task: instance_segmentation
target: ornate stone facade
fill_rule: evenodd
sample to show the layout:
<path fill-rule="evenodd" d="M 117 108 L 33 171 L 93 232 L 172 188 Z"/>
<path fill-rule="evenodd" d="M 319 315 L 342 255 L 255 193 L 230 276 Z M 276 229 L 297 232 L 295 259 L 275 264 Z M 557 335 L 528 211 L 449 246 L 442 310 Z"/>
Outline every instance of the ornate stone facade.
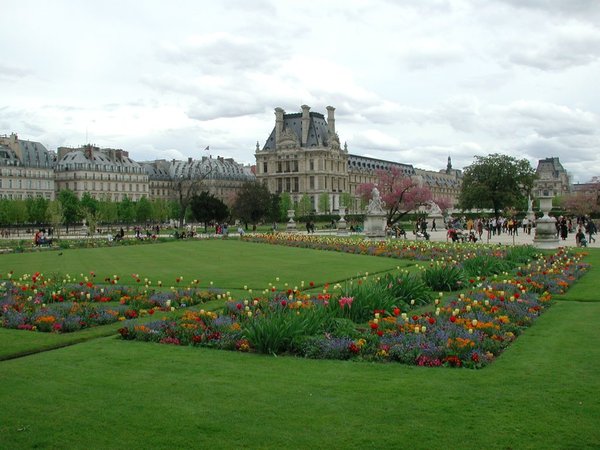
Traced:
<path fill-rule="evenodd" d="M 533 193 L 535 197 L 551 195 L 552 196 L 558 196 L 565 195 L 571 192 L 571 186 L 569 176 L 557 157 L 544 158 L 546 159 L 539 160 L 536 171 L 538 178 L 534 183 Z"/>
<path fill-rule="evenodd" d="M 341 148 L 339 138 L 335 130 L 334 107 L 327 107 L 328 115 L 327 122 L 323 114 L 310 112 L 310 107 L 303 105 L 301 113 L 286 114 L 282 108 L 275 108 L 275 126 L 261 150 L 257 142 L 256 154 L 256 180 L 266 183 L 271 193 L 288 192 L 295 203 L 299 202 L 303 195 L 307 195 L 314 210 L 318 212 L 328 212 L 319 210 L 319 197 L 326 194 L 329 198 L 329 211 L 338 210 L 342 193 L 349 191 L 348 172 L 348 155 L 346 146 Z"/>

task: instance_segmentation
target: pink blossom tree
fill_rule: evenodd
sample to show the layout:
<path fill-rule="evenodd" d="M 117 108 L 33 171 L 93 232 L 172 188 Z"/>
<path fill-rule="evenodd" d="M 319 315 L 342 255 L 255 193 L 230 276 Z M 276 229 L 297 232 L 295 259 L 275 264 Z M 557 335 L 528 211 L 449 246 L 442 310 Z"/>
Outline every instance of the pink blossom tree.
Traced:
<path fill-rule="evenodd" d="M 393 167 L 388 170 L 380 170 L 376 171 L 377 183 L 366 183 L 362 184 L 357 187 L 357 192 L 363 200 L 368 201 L 371 197 L 373 188 L 377 187 L 387 210 L 387 221 L 390 226 L 396 223 L 404 216 L 432 199 L 432 194 L 428 187 L 422 185 L 417 181 L 406 175 L 398 168 Z"/>

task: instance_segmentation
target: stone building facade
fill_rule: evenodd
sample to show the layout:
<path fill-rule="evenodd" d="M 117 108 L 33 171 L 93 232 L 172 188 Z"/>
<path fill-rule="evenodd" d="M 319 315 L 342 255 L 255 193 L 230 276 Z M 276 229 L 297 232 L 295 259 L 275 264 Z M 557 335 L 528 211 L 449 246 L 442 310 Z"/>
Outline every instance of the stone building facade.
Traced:
<path fill-rule="evenodd" d="M 32 141 L 19 139 L 17 135 L 0 135 L 0 198 L 13 199 L 21 199 L 41 197 L 50 200 L 55 199 L 55 187 L 54 168 L 56 156 L 53 152 L 47 150 L 41 143 Z"/>
<path fill-rule="evenodd" d="M 214 158 L 205 156 L 198 160 L 189 157 L 187 161 L 175 160 L 170 161 L 160 160 L 141 163 L 148 175 L 150 190 L 150 198 L 160 198 L 166 200 L 175 200 L 177 196 L 175 181 L 181 179 L 201 180 L 200 190 L 207 192 L 227 204 L 231 204 L 237 190 L 246 182 L 255 180 L 254 175 L 251 171 L 250 167 L 237 163 L 231 158 L 218 157 Z"/>
<path fill-rule="evenodd" d="M 128 152 L 120 149 L 103 149 L 89 144 L 79 148 L 58 147 L 58 161 L 55 168 L 55 177 L 56 191 L 67 189 L 72 190 L 80 199 L 86 191 L 94 198 L 99 200 L 122 201 L 125 197 L 136 202 L 143 197 L 149 197 L 148 175 L 142 165 L 129 158 Z"/>
<path fill-rule="evenodd" d="M 538 178 L 534 183 L 533 193 L 535 197 L 542 196 L 561 196 L 571 193 L 571 185 L 569 176 L 557 157 L 550 157 L 538 161 L 538 165 L 536 171 Z"/>
<path fill-rule="evenodd" d="M 326 194 L 329 198 L 330 209 L 337 210 L 340 204 L 341 194 L 350 190 L 347 170 L 348 154 L 346 146 L 341 147 L 339 138 L 335 130 L 334 107 L 327 106 L 327 121 L 322 113 L 310 112 L 310 106 L 302 105 L 302 113 L 286 114 L 282 108 L 275 108 L 275 126 L 262 149 L 257 145 L 255 156 L 256 160 L 256 180 L 266 183 L 271 193 L 289 192 L 294 203 L 298 203 L 303 195 L 307 195 L 314 210 L 319 212 L 319 197 Z"/>
<path fill-rule="evenodd" d="M 357 155 L 349 154 L 346 144 L 342 147 L 335 129 L 334 107 L 327 106 L 327 121 L 322 113 L 310 112 L 309 106 L 303 105 L 301 113 L 286 114 L 282 108 L 275 108 L 275 125 L 262 149 L 257 142 L 256 155 L 256 179 L 266 183 L 271 193 L 289 192 L 293 201 L 297 204 L 303 195 L 309 196 L 314 212 L 337 212 L 345 193 L 350 195 L 348 213 L 361 213 L 364 209 L 356 189 L 360 184 L 377 182 L 377 170 L 385 170 L 392 167 L 399 168 L 404 175 L 414 178 L 426 184 L 432 191 L 434 199 L 444 197 L 449 198 L 452 204 L 456 204 L 461 186 L 461 172 L 451 168 L 450 160 L 447 169 L 439 172 L 416 169 L 411 165 Z M 330 211 L 319 211 L 319 199 L 321 195 L 329 196 Z"/>

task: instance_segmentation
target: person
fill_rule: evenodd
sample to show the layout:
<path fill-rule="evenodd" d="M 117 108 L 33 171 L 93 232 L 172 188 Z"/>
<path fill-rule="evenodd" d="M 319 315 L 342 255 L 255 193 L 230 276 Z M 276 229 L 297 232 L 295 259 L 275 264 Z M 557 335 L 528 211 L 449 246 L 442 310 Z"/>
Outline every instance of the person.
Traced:
<path fill-rule="evenodd" d="M 241 225 L 240 225 L 237 230 L 239 234 L 240 237 L 243 237 L 244 233 L 244 231 Z"/>
<path fill-rule="evenodd" d="M 311 223 L 312 222 L 308 221 L 307 220 L 306 225 L 307 234 L 310 234 L 311 232 Z"/>
<path fill-rule="evenodd" d="M 431 232 L 432 231 L 437 231 L 436 224 L 436 219 L 434 218 L 432 222 Z"/>
<path fill-rule="evenodd" d="M 580 228 L 579 228 L 575 236 L 576 244 L 579 247 L 585 247 L 587 246 L 587 242 L 585 238 L 585 234 L 584 234 L 582 229 Z"/>
<path fill-rule="evenodd" d="M 596 241 L 596 240 L 593 236 L 597 231 L 595 224 L 590 218 L 587 223 L 586 230 L 588 234 L 588 242 L 591 243 Z"/>

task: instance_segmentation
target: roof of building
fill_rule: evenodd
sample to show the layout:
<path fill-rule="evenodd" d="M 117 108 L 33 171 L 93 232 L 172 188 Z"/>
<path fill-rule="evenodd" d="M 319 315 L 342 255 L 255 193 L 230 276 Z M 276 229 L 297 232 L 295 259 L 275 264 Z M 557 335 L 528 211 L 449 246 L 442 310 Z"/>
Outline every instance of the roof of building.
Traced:
<path fill-rule="evenodd" d="M 298 113 L 284 114 L 283 119 L 283 132 L 292 132 L 297 139 L 298 145 L 302 147 L 327 147 L 329 143 L 328 125 L 323 114 L 315 112 L 309 112 L 309 128 L 306 146 L 301 144 L 302 130 L 302 113 Z M 276 147 L 275 139 L 276 129 L 274 127 L 262 150 L 274 150 Z"/>
<path fill-rule="evenodd" d="M 412 165 L 390 161 L 383 160 L 364 156 L 349 154 L 348 157 L 348 168 L 351 170 L 383 170 L 392 167 L 396 167 L 400 169 L 407 175 L 415 175 L 415 170 Z"/>
<path fill-rule="evenodd" d="M 45 146 L 38 142 L 20 139 L 14 133 L 9 136 L 6 135 L 0 136 L 4 141 L 2 145 L 3 148 L 13 146 L 12 155 L 4 150 L 4 155 L 2 159 L 6 161 L 10 160 L 14 165 L 20 165 L 30 167 L 53 168 L 56 158 L 54 153 L 46 149 Z M 13 157 L 19 162 L 15 164 Z"/>
<path fill-rule="evenodd" d="M 201 177 L 208 179 L 254 180 L 256 176 L 251 172 L 250 168 L 237 163 L 233 159 L 219 157 L 215 158 L 209 157 L 204 157 L 200 160 L 174 161 L 169 165 L 169 175 L 173 178 L 187 177 L 191 176 L 192 178 Z"/>
<path fill-rule="evenodd" d="M 15 166 L 19 164 L 19 160 L 13 150 L 9 147 L 0 143 L 0 164 L 5 165 L 13 165 Z"/>
<path fill-rule="evenodd" d="M 141 171 L 143 166 L 131 159 L 125 151 L 118 149 L 101 149 L 97 147 L 87 146 L 83 148 L 73 149 L 64 154 L 60 160 L 56 163 L 56 170 L 92 170 L 109 171 L 122 170 L 123 167 L 128 171 Z"/>

